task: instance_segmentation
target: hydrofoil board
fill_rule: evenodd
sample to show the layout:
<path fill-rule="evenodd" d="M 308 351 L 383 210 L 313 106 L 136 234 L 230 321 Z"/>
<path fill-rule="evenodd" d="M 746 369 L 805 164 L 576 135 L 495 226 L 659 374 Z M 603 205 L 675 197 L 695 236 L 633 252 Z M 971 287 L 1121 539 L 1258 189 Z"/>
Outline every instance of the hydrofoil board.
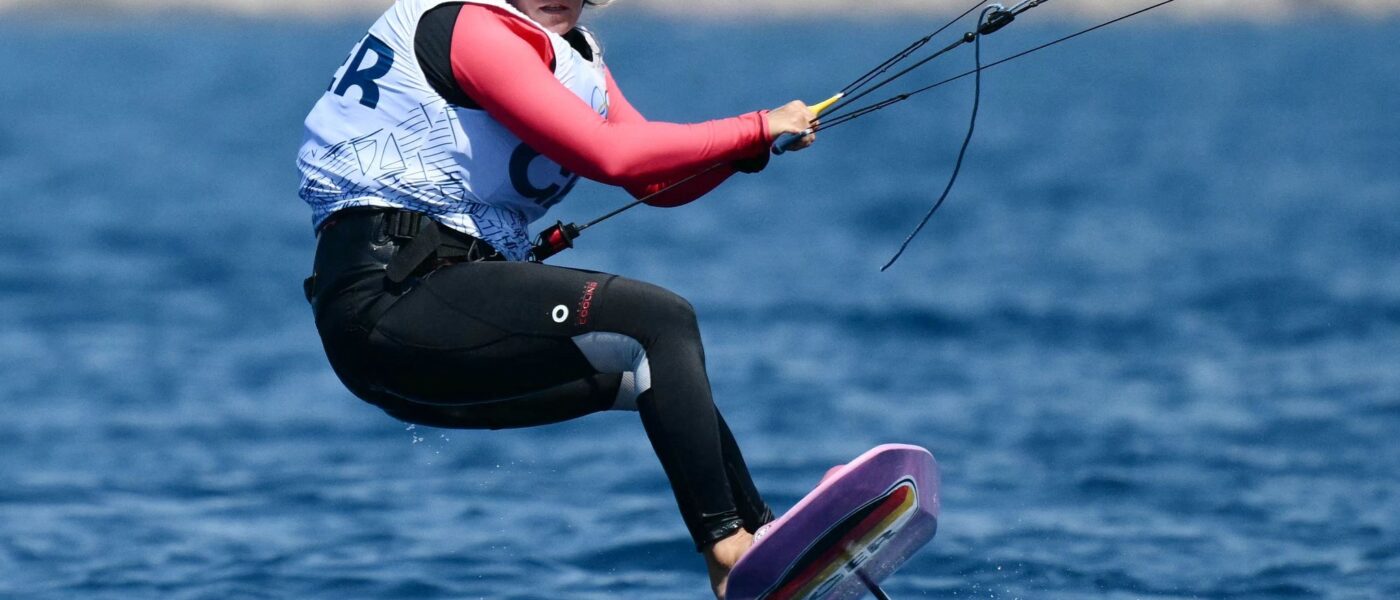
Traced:
<path fill-rule="evenodd" d="M 756 543 L 735 566 L 727 583 L 727 600 L 830 600 L 858 598 L 867 592 L 885 598 L 877 586 L 936 535 L 939 512 L 939 475 L 936 462 L 929 450 L 913 445 L 888 444 L 875 447 L 849 463 L 831 470 L 821 483 L 784 515 L 761 530 Z"/>

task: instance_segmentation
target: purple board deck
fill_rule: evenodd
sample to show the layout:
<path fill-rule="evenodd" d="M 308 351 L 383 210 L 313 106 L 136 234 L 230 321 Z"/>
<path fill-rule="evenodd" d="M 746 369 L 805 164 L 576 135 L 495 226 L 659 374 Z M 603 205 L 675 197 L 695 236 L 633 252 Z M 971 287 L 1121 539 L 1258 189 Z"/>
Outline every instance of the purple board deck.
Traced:
<path fill-rule="evenodd" d="M 851 599 L 868 593 L 863 577 L 876 584 L 892 573 L 935 536 L 939 511 L 939 473 L 933 455 L 922 447 L 888 443 L 868 451 L 850 463 L 834 470 L 814 489 L 778 520 L 774 521 L 732 571 L 727 588 L 728 600 Z"/>

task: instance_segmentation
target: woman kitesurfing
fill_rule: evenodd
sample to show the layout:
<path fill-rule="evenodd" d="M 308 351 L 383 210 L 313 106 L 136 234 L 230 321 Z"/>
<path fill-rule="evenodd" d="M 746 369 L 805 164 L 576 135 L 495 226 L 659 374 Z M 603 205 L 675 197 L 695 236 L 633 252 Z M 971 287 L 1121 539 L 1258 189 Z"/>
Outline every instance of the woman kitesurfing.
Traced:
<path fill-rule="evenodd" d="M 657 286 L 605 273 L 556 267 L 534 262 L 527 228 L 567 195 L 580 176 L 623 188 L 652 205 L 675 206 L 697 199 L 737 172 L 757 172 L 767 164 L 769 144 L 784 133 L 802 136 L 791 149 L 810 146 L 816 113 L 798 100 L 777 109 L 690 125 L 649 122 L 624 98 L 591 32 L 577 25 L 587 0 L 398 0 L 355 46 L 308 117 L 298 164 L 303 177 L 300 195 L 311 207 L 319 244 L 306 291 L 328 359 L 350 391 L 405 422 L 446 428 L 497 429 L 545 425 L 605 410 L 636 410 L 671 485 L 683 520 L 706 562 L 713 591 L 722 597 L 728 572 L 753 542 L 752 532 L 774 518 L 752 482 L 734 437 L 712 400 L 695 312 L 683 298 Z"/>

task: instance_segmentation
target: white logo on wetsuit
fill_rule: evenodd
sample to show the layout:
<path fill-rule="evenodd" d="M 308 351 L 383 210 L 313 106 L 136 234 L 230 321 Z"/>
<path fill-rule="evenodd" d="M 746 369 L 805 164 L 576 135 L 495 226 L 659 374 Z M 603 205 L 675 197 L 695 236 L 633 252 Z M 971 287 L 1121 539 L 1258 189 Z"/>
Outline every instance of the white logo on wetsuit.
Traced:
<path fill-rule="evenodd" d="M 567 307 L 563 305 L 557 305 L 553 310 L 551 315 L 555 323 L 563 323 L 568 320 L 569 312 Z"/>

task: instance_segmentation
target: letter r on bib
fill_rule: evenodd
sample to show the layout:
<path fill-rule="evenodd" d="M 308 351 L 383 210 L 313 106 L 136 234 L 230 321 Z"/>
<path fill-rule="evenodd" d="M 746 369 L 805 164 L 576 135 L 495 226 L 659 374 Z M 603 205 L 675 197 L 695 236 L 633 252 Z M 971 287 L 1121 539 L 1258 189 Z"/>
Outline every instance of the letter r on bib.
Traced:
<path fill-rule="evenodd" d="M 352 87 L 358 87 L 360 91 L 360 104 L 372 109 L 376 108 L 380 97 L 379 87 L 374 81 L 386 75 L 392 67 L 394 59 L 394 52 L 386 43 L 369 34 L 365 39 L 356 54 L 347 66 L 338 84 L 334 85 L 333 93 L 342 97 Z M 376 56 L 374 63 L 367 68 L 363 68 L 368 55 L 372 51 Z"/>

